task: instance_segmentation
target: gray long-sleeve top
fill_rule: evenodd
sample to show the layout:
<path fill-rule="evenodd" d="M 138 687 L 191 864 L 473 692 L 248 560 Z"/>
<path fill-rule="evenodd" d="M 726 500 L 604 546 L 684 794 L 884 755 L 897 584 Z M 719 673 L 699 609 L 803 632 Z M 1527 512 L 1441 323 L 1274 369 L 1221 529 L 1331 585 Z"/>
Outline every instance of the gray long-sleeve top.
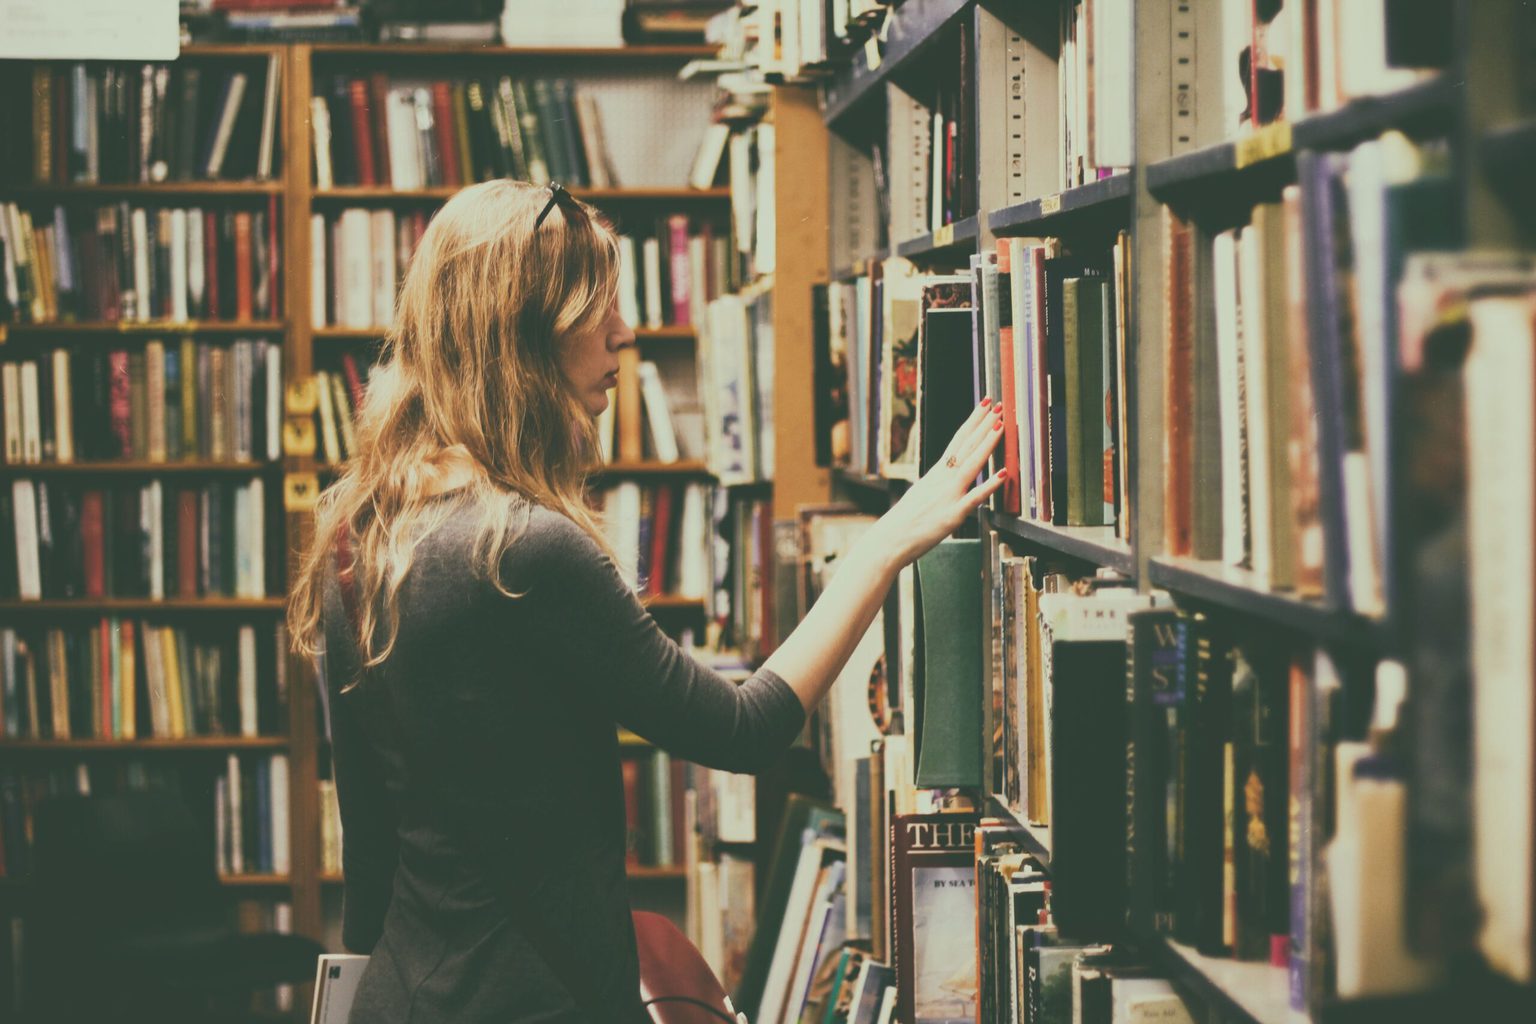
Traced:
<path fill-rule="evenodd" d="M 372 954 L 351 1019 L 356 1022 L 644 1021 L 625 873 L 625 814 L 616 724 L 627 727 L 679 758 L 735 772 L 755 772 L 785 750 L 804 722 L 800 701 L 783 679 L 761 670 L 740 687 L 699 665 L 662 633 L 602 551 L 567 517 L 539 508 L 502 561 L 502 579 L 518 597 L 508 598 L 480 574 L 472 541 L 473 511 L 460 507 L 420 547 L 399 595 L 400 627 L 396 648 L 359 686 L 342 695 L 341 688 L 356 676 L 358 659 L 334 573 L 327 585 L 324 613 L 335 771 L 344 835 L 344 942 L 348 949 Z"/>

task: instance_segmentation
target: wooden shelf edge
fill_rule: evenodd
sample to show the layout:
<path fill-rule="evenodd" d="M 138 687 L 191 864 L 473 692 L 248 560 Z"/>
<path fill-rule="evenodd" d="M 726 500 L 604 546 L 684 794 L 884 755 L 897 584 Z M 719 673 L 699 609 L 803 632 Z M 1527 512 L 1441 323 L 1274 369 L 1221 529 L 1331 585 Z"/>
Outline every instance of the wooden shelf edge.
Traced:
<path fill-rule="evenodd" d="M 31 323 L 0 323 L 0 341 L 4 340 L 7 334 L 23 335 L 34 334 L 113 334 L 120 335 L 185 334 L 271 334 L 284 332 L 287 326 L 283 321 L 269 321 L 239 322 L 217 321 L 132 321 L 110 322 L 99 321 Z"/>
<path fill-rule="evenodd" d="M 1288 968 L 1265 963 L 1207 956 L 1162 935 L 1137 935 L 1132 944 L 1150 956 L 1177 981 L 1182 982 L 1204 1000 L 1217 1003 L 1235 1018 L 1249 1024 L 1308 1024 L 1308 1015 L 1290 1008 Z"/>
<path fill-rule="evenodd" d="M 718 47 L 706 44 L 627 45 L 614 47 L 563 47 L 511 46 L 470 43 L 365 42 L 311 43 L 311 53 L 320 57 L 365 56 L 395 58 L 416 56 L 425 58 L 440 57 L 529 58 L 554 59 L 609 58 L 616 57 L 631 60 L 680 60 L 713 58 L 719 53 Z"/>
<path fill-rule="evenodd" d="M 1078 220 L 1092 219 L 1097 221 L 1111 217 L 1129 224 L 1130 203 L 1134 190 L 1134 171 L 1126 171 L 1103 179 L 1019 204 L 994 210 L 987 216 L 988 224 L 993 233 L 1000 236 L 1013 236 L 1031 234 L 1044 225 L 1056 226 Z"/>
<path fill-rule="evenodd" d="M 219 880 L 222 885 L 229 887 L 286 887 L 293 884 L 291 876 L 287 875 L 265 874 L 245 874 L 241 875 L 219 875 Z"/>
<path fill-rule="evenodd" d="M 1135 570 L 1135 554 L 1129 545 L 1113 538 L 1113 527 L 1064 527 L 1027 520 L 988 510 L 982 511 L 994 529 L 1013 538 L 1053 551 L 1060 555 L 1108 568 L 1127 575 L 1133 575 Z"/>
<path fill-rule="evenodd" d="M 0 612 L 13 613 L 30 612 L 137 613 L 152 614 L 162 612 L 198 611 L 241 612 L 282 612 L 286 607 L 286 598 L 280 597 L 246 598 L 148 599 L 126 598 L 84 599 L 0 600 Z"/>
<path fill-rule="evenodd" d="M 1049 874 L 1051 867 L 1051 848 L 1048 828 L 1034 825 L 1021 818 L 994 794 L 987 794 L 987 811 L 990 816 L 1004 819 L 1021 832 L 1023 846 L 1026 852 L 1036 859 Z"/>
<path fill-rule="evenodd" d="M 980 236 L 980 215 L 973 215 L 945 226 L 939 230 L 896 244 L 895 249 L 896 254 L 910 260 L 922 260 L 945 255 L 970 247 L 973 251 Z"/>
<path fill-rule="evenodd" d="M 1315 638 L 1375 647 L 1384 643 L 1385 625 L 1350 611 L 1333 608 L 1288 594 L 1260 589 L 1245 571 L 1216 563 L 1158 556 L 1152 559 L 1149 566 L 1150 583 L 1179 595 L 1274 623 Z"/>
<path fill-rule="evenodd" d="M 678 595 L 665 594 L 659 596 L 642 598 L 642 604 L 649 609 L 684 610 L 703 610 L 705 606 L 705 600 L 701 598 L 691 598 Z"/>
<path fill-rule="evenodd" d="M 641 476 L 709 477 L 711 474 L 707 463 L 697 460 L 682 460 L 675 462 L 645 461 L 633 462 L 616 462 L 604 464 L 594 471 L 594 476 L 619 478 Z"/>
<path fill-rule="evenodd" d="M 730 195 L 728 188 L 695 189 L 687 186 L 595 189 L 572 187 L 570 193 L 588 202 L 670 202 L 727 201 Z M 413 189 L 396 189 L 389 186 L 336 186 L 325 189 L 313 189 L 310 194 L 315 202 L 430 202 L 446 200 L 471 183 L 461 186 L 435 186 Z"/>
<path fill-rule="evenodd" d="M 57 740 L 49 739 L 12 739 L 0 740 L 0 755 L 7 753 L 95 753 L 110 752 L 127 754 L 164 751 L 202 751 L 281 750 L 289 745 L 288 738 L 280 736 L 244 737 L 211 737 L 149 738 L 129 740 L 82 739 Z"/>
<path fill-rule="evenodd" d="M 316 341 L 380 341 L 391 329 L 385 326 L 355 327 L 336 326 L 311 328 L 311 337 Z M 659 327 L 636 326 L 632 328 L 638 341 L 657 340 L 693 340 L 697 335 L 697 328 L 691 325 L 667 325 Z"/>
<path fill-rule="evenodd" d="M 192 180 L 188 181 L 69 183 L 0 183 L 0 196 L 17 201 L 38 198 L 110 196 L 174 197 L 184 195 L 248 196 L 255 197 L 284 194 L 282 181 L 260 181 Z"/>
<path fill-rule="evenodd" d="M 282 469 L 281 461 L 240 462 L 154 461 L 127 460 L 115 461 L 20 463 L 0 463 L 0 475 L 12 476 L 21 475 L 139 475 L 182 474 L 256 474 L 273 472 Z"/>

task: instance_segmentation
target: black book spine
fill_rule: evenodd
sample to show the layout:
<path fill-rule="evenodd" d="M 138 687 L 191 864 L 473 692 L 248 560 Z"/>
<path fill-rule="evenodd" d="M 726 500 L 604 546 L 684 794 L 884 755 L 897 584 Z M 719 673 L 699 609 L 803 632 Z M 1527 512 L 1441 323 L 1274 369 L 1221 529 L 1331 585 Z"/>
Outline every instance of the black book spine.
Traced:
<path fill-rule="evenodd" d="M 1179 670 L 1178 613 L 1170 609 L 1147 609 L 1130 615 L 1131 639 L 1127 657 L 1126 700 L 1129 719 L 1126 735 L 1127 834 L 1126 845 L 1127 925 L 1135 933 L 1168 932 L 1172 917 L 1172 891 L 1166 808 L 1171 766 L 1167 722 L 1177 716 L 1183 693 Z"/>
<path fill-rule="evenodd" d="M 1052 759 L 1052 910 L 1061 934 L 1093 940 L 1115 937 L 1123 927 L 1125 918 L 1125 773 L 1124 642 L 1054 642 L 1051 656 L 1053 686 L 1048 740 Z"/>
<path fill-rule="evenodd" d="M 176 180 L 185 181 L 193 179 L 196 175 L 194 162 L 197 149 L 197 132 L 200 121 L 199 111 L 200 69 L 193 67 L 184 67 L 179 72 L 175 121 L 175 143 L 172 164 L 172 173 Z"/>
<path fill-rule="evenodd" d="M 1182 820 L 1185 870 L 1182 876 L 1185 918 L 1180 923 L 1179 938 L 1213 955 L 1224 950 L 1223 925 L 1225 795 L 1223 789 L 1225 751 L 1231 739 L 1231 710 L 1234 649 L 1215 633 L 1204 614 L 1188 615 L 1182 625 L 1185 646 L 1183 664 L 1190 681 L 1190 710 L 1185 742 L 1187 760 L 1186 805 Z"/>
<path fill-rule="evenodd" d="M 19 586 L 15 532 L 15 521 L 12 502 L 12 488 L 3 486 L 0 490 L 0 598 L 15 599 L 19 593 Z"/>
<path fill-rule="evenodd" d="M 1288 900 L 1284 885 L 1287 862 L 1287 825 L 1286 802 L 1288 767 L 1286 673 L 1265 653 L 1251 646 L 1238 651 L 1233 667 L 1232 704 L 1234 775 L 1232 792 L 1237 916 L 1236 957 L 1248 960 L 1271 960 L 1275 938 L 1287 942 Z"/>

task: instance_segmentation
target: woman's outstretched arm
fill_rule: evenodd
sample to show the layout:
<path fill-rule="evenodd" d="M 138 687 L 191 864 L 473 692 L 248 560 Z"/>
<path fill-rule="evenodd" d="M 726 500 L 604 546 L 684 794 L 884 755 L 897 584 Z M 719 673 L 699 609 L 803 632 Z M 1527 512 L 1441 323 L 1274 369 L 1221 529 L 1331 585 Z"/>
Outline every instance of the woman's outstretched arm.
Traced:
<path fill-rule="evenodd" d="M 869 530 L 842 559 L 831 581 L 804 619 L 765 662 L 763 668 L 786 680 L 808 713 L 819 704 L 873 620 L 899 570 L 949 535 L 1005 481 L 1006 469 L 975 486 L 975 480 L 1002 434 L 1002 408 L 988 403 L 977 408 L 957 432 L 939 463 L 915 483 L 888 513 Z"/>

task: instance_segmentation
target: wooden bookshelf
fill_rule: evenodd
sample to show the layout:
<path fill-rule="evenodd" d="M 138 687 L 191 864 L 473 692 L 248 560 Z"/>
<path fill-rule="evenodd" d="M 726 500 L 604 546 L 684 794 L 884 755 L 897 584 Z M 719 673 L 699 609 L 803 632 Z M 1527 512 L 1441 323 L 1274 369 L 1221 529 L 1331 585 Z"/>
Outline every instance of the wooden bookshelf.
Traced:
<path fill-rule="evenodd" d="M 647 461 L 643 462 L 614 462 L 605 464 L 596 471 L 595 475 L 600 478 L 658 477 L 674 477 L 705 478 L 711 475 L 706 463 L 696 460 L 683 460 L 676 462 Z"/>
<path fill-rule="evenodd" d="M 286 599 L 282 597 L 247 598 L 213 597 L 153 599 L 147 598 L 108 597 L 84 599 L 0 600 L 0 614 L 150 614 L 173 612 L 200 612 L 281 614 L 286 609 Z"/>
<path fill-rule="evenodd" d="M 286 888 L 294 884 L 291 875 L 267 874 L 240 874 L 238 875 L 221 875 L 219 879 L 221 884 L 230 888 Z"/>
<path fill-rule="evenodd" d="M 107 753 L 132 755 L 141 753 L 166 751 L 181 752 L 204 752 L 280 751 L 288 747 L 288 738 L 283 736 L 238 737 L 234 736 L 194 736 L 179 738 L 145 738 L 128 740 L 90 739 L 46 740 L 0 739 L 0 753 L 100 754 Z"/>
<path fill-rule="evenodd" d="M 316 43 L 309 47 L 317 58 L 343 57 L 364 60 L 409 61 L 413 59 L 481 59 L 499 61 L 519 61 L 523 60 L 629 62 L 662 61 L 676 62 L 715 57 L 716 47 L 704 45 L 628 45 L 616 47 L 525 47 L 484 44 L 406 43 L 389 44 L 359 43 Z"/>
<path fill-rule="evenodd" d="M 1117 538 L 1114 527 L 1064 527 L 984 510 L 981 517 L 1000 533 L 1012 539 L 1071 559 L 1114 570 L 1128 576 L 1135 574 L 1135 556 L 1130 546 Z"/>
<path fill-rule="evenodd" d="M 277 334 L 285 331 L 286 326 L 282 321 L 264 320 L 239 322 L 227 321 L 171 321 L 77 322 L 67 321 L 42 323 L 0 324 L 0 342 L 4 341 L 8 334 L 17 339 L 35 335 L 51 339 L 55 336 L 67 337 L 69 341 L 78 341 L 80 335 L 92 336 L 113 335 L 143 336 L 195 334 L 222 335 Z"/>
<path fill-rule="evenodd" d="M 642 602 L 648 609 L 670 611 L 695 611 L 702 612 L 707 604 L 703 598 L 693 598 L 676 595 L 662 595 L 642 598 Z"/>
<path fill-rule="evenodd" d="M 376 341 L 383 338 L 389 331 L 389 327 L 381 326 L 359 328 L 339 326 L 313 327 L 311 337 L 317 342 L 351 342 Z M 638 342 L 658 341 L 681 341 L 692 340 L 697 337 L 696 328 L 690 325 L 668 325 L 659 327 L 636 326 L 632 328 Z"/>
<path fill-rule="evenodd" d="M 138 200 L 157 200 L 190 197 L 223 197 L 238 196 L 261 197 L 283 194 L 282 181 L 260 181 L 192 180 L 188 181 L 114 183 L 81 183 L 62 185 L 0 185 L 0 197 L 20 202 L 86 198 Z"/>
<path fill-rule="evenodd" d="M 0 476 L 53 476 L 76 477 L 115 476 L 158 476 L 251 475 L 272 473 L 282 468 L 282 463 L 273 461 L 247 462 L 223 461 L 166 461 L 122 460 L 62 463 L 52 462 L 13 464 L 0 464 Z"/>
<path fill-rule="evenodd" d="M 574 195 L 589 202 L 602 204 L 639 202 L 689 204 L 703 202 L 716 203 L 729 200 L 729 190 L 725 188 L 696 189 L 688 188 L 584 188 L 572 187 L 569 191 Z M 316 203 L 349 202 L 356 203 L 411 202 L 434 203 L 444 201 L 460 191 L 463 186 L 436 186 L 413 189 L 398 189 L 388 186 L 358 186 L 344 185 L 314 190 L 312 198 Z"/>

